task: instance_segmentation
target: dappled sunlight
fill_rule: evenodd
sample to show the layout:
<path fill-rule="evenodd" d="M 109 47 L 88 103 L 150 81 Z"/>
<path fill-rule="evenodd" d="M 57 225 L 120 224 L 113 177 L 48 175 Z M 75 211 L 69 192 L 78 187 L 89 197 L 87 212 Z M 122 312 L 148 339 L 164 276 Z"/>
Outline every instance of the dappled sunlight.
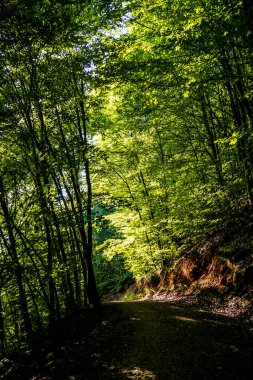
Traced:
<path fill-rule="evenodd" d="M 202 319 L 202 322 L 204 322 L 214 325 L 226 325 L 227 323 L 227 321 L 224 321 L 216 319 Z"/>
<path fill-rule="evenodd" d="M 136 367 L 130 368 L 126 368 L 122 367 L 119 363 L 113 363 L 115 364 L 109 366 L 108 368 L 111 372 L 109 373 L 116 373 L 120 376 L 122 375 L 123 378 L 138 380 L 146 379 L 144 380 L 156 379 L 156 375 L 151 371 L 144 368 Z"/>
<path fill-rule="evenodd" d="M 138 380 L 145 379 L 154 379 L 156 378 L 154 373 L 148 370 L 137 367 L 136 367 L 132 369 L 122 369 L 122 374 L 124 374 L 129 379 L 140 379 Z"/>
<path fill-rule="evenodd" d="M 200 323 L 200 321 L 192 318 L 187 317 L 175 316 L 170 316 L 170 318 L 171 318 L 185 322 L 188 322 L 198 324 Z"/>

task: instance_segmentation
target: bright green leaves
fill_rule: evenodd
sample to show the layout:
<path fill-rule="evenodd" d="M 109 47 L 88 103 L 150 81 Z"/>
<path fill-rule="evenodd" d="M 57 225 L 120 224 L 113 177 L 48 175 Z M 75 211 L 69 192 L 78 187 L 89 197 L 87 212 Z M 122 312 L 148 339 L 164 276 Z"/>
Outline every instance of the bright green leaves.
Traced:
<path fill-rule="evenodd" d="M 0 295 L 3 307 L 12 316 L 4 321 L 6 347 L 10 349 L 15 342 L 23 339 L 19 325 L 28 330 L 42 328 L 70 310 L 87 302 L 87 296 L 92 304 L 99 303 L 92 265 L 92 195 L 90 179 L 93 162 L 97 152 L 92 142 L 93 136 L 101 126 L 96 126 L 97 116 L 93 114 L 99 102 L 94 84 L 97 80 L 95 70 L 104 57 L 101 34 L 120 17 L 122 10 L 116 5 L 111 7 L 103 2 L 90 3 L 40 0 L 31 2 L 24 0 L 3 4 L 5 13 L 11 12 L 11 20 L 1 18 L 1 68 L 0 87 L 1 91 L 0 146 L 0 172 L 5 188 L 0 204 L 0 247 L 4 270 L 13 276 L 9 289 L 3 283 Z M 94 243 L 101 244 L 102 235 L 99 242 L 94 235 Z"/>
<path fill-rule="evenodd" d="M 99 181 L 98 189 L 105 189 L 109 199 L 117 204 L 117 212 L 109 218 L 123 235 L 117 242 L 108 241 L 108 252 L 122 252 L 128 265 L 137 277 L 145 274 L 145 259 L 147 272 L 161 269 L 163 260 L 181 251 L 191 239 L 195 239 L 209 229 L 213 230 L 219 223 L 223 207 L 230 207 L 237 195 L 248 191 L 244 184 L 245 174 L 250 188 L 252 161 L 250 143 L 250 126 L 252 122 L 252 110 L 247 99 L 251 99 L 252 79 L 251 55 L 245 42 L 244 29 L 245 20 L 240 0 L 227 4 L 219 0 L 211 2 L 191 1 L 176 1 L 149 3 L 140 0 L 132 3 L 128 26 L 128 32 L 117 45 L 113 61 L 108 58 L 108 69 L 113 79 L 119 80 L 119 85 L 112 85 L 105 100 L 103 115 L 104 129 L 97 141 L 101 154 L 98 164 Z M 110 70 L 111 62 L 115 71 L 115 76 Z"/>
<path fill-rule="evenodd" d="M 3 32 L 0 38 L 2 57 L 1 65 L 0 132 L 1 173 L 6 187 L 6 198 L 13 227 L 0 214 L 3 227 L 1 249 L 5 273 L 10 270 L 16 250 L 24 275 L 21 281 L 34 298 L 27 297 L 29 313 L 33 316 L 33 324 L 45 323 L 45 316 L 66 310 L 74 299 L 80 306 L 85 296 L 86 270 L 84 263 L 84 253 L 92 245 L 90 225 L 94 224 L 95 230 L 94 237 L 96 270 L 103 293 L 130 276 L 123 266 L 123 261 L 138 279 L 163 269 L 164 263 L 170 262 L 194 240 L 217 227 L 225 211 L 248 198 L 253 203 L 252 94 L 252 53 L 248 36 L 250 24 L 241 2 L 175 0 L 150 2 L 142 0 L 128 1 L 123 4 L 119 1 L 77 2 L 42 1 L 29 2 L 25 1 L 4 2 L 5 15 L 11 10 L 11 18 L 1 19 Z M 18 291 L 18 279 L 12 279 L 10 293 L 4 284 L 2 291 L 4 307 L 10 312 L 10 300 Z M 6 322 L 11 332 L 18 326 L 10 317 Z M 91 204 L 90 182 L 88 176 L 92 181 L 95 204 Z M 13 241 L 11 249 L 7 242 L 11 237 Z M 13 313 L 20 313 L 17 306 Z"/>

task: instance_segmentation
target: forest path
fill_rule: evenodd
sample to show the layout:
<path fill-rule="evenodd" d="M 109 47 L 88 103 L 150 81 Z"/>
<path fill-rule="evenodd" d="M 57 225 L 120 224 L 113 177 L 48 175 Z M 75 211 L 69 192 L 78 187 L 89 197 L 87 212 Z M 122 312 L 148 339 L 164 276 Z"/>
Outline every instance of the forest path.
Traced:
<path fill-rule="evenodd" d="M 207 379 L 253 379 L 253 343 L 251 334 L 239 326 L 234 324 L 230 318 L 199 311 L 195 311 L 173 306 L 166 302 L 151 302 L 143 301 L 139 302 L 110 303 L 103 305 L 102 318 L 95 329 L 90 334 L 89 345 L 91 354 L 87 358 L 90 364 L 88 372 L 84 375 L 80 372 L 65 378 L 70 379 L 92 379 L 96 380 L 117 379 L 151 379 L 166 380 L 175 379 L 179 380 L 198 379 L 202 380 Z"/>
<path fill-rule="evenodd" d="M 165 302 L 130 302 L 128 303 L 116 303 L 107 305 L 109 315 L 124 316 L 121 320 L 108 319 L 108 332 L 114 336 L 110 348 L 111 363 L 108 367 L 107 377 L 111 371 L 112 378 L 123 379 L 224 379 L 253 379 L 253 354 L 252 339 L 247 335 L 246 331 L 233 324 L 229 318 L 172 306 Z M 112 359 L 111 353 L 115 353 Z"/>
<path fill-rule="evenodd" d="M 58 380 L 124 380 L 129 379 L 138 380 L 142 379 L 171 380 L 211 380 L 215 379 L 230 380 L 236 379 L 241 380 L 253 378 L 253 344 L 252 334 L 241 326 L 235 324 L 231 318 L 200 311 L 173 306 L 167 302 L 158 302 L 141 301 L 137 302 L 115 302 L 103 304 L 100 317 L 92 311 L 90 318 L 91 324 L 89 328 L 87 316 L 77 322 L 72 321 L 62 334 L 62 340 L 57 349 L 49 355 L 39 373 L 35 370 L 29 379 Z M 23 374 L 14 378 L 28 379 Z"/>

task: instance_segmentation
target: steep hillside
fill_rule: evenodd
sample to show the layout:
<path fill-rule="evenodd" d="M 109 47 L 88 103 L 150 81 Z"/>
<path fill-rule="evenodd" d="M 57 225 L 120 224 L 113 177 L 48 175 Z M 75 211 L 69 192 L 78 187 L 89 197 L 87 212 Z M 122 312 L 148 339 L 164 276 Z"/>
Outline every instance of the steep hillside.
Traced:
<path fill-rule="evenodd" d="M 135 284 L 132 288 L 135 292 L 145 295 L 145 297 L 157 299 L 166 298 L 172 301 L 211 308 L 229 313 L 237 316 L 242 315 L 246 315 L 250 318 L 253 313 L 252 301 L 253 291 L 253 231 L 252 208 L 246 207 L 229 216 L 229 220 L 218 230 L 197 243 L 188 250 L 182 254 L 175 264 L 173 268 L 165 270 L 157 276 L 152 277 L 148 283 L 143 281 Z"/>

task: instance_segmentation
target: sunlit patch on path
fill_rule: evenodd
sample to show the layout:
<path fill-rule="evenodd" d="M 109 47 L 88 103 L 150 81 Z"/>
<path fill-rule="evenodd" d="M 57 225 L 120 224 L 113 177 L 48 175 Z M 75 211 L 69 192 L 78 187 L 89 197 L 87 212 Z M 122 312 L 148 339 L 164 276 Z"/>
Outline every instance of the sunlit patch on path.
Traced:
<path fill-rule="evenodd" d="M 155 375 L 153 372 L 146 369 L 142 368 L 135 367 L 131 369 L 127 368 L 121 368 L 118 366 L 114 366 L 114 365 L 109 368 L 109 369 L 113 371 L 117 368 L 117 371 L 122 374 L 122 378 L 124 378 L 136 380 L 149 380 L 156 379 Z"/>
<path fill-rule="evenodd" d="M 136 368 L 132 369 L 124 369 L 123 368 L 122 373 L 128 377 L 128 379 L 140 379 L 138 380 L 145 379 L 155 379 L 155 375 L 150 371 L 143 369 L 139 368 Z"/>

